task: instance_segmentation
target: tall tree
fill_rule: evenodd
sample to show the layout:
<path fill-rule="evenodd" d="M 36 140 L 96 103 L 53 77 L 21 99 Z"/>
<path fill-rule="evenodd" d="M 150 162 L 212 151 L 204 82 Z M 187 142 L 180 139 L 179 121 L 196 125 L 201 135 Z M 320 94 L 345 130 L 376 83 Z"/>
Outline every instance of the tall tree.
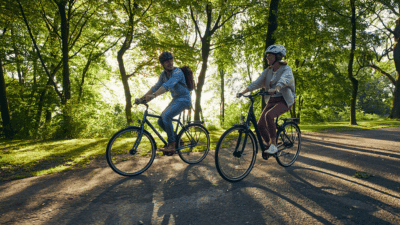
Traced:
<path fill-rule="evenodd" d="M 124 27 L 124 39 L 122 45 L 119 50 L 117 56 L 118 64 L 122 82 L 124 89 L 126 106 L 125 104 L 125 111 L 127 122 L 128 124 L 132 123 L 132 115 L 131 111 L 132 105 L 132 98 L 130 89 L 129 84 L 129 79 L 130 75 L 126 71 L 123 57 L 126 51 L 130 49 L 133 41 L 135 29 L 137 24 L 143 19 L 143 17 L 153 4 L 152 0 L 148 2 L 143 2 L 140 4 L 135 1 L 127 0 L 120 4 L 123 10 L 127 17 L 123 27 Z"/>
<path fill-rule="evenodd" d="M 10 115 L 8 102 L 7 97 L 6 86 L 4 77 L 3 64 L 2 60 L 4 57 L 3 49 L 0 46 L 0 105 L 2 121 L 3 131 L 5 135 L 5 137 L 9 139 L 13 138 L 14 134 L 11 123 L 11 119 Z M 6 30 L 7 29 L 4 29 L 0 38 L 2 39 Z"/>
<path fill-rule="evenodd" d="M 194 4 L 190 6 L 190 10 L 191 18 L 196 29 L 196 34 L 200 37 L 201 43 L 201 47 L 202 65 L 201 69 L 196 86 L 195 94 L 196 93 L 195 107 L 194 120 L 200 120 L 201 104 L 201 99 L 203 88 L 205 82 L 206 74 L 208 66 L 208 59 L 212 50 L 213 44 L 213 36 L 217 30 L 224 26 L 225 24 L 235 16 L 245 11 L 249 6 L 245 4 L 243 5 L 236 1 L 216 1 L 214 2 L 208 1 L 204 2 L 194 2 Z M 204 18 L 199 14 L 204 14 L 205 16 L 204 20 L 199 18 Z M 204 28 L 200 25 L 204 22 Z M 202 29 L 204 31 L 202 34 Z"/>
<path fill-rule="evenodd" d="M 358 80 L 354 77 L 353 73 L 353 69 L 354 57 L 356 46 L 356 33 L 357 29 L 356 22 L 356 11 L 355 0 L 350 0 L 351 12 L 351 26 L 352 30 L 351 35 L 351 45 L 349 61 L 348 66 L 348 77 L 350 80 L 353 86 L 351 98 L 351 112 L 350 121 L 351 125 L 357 125 L 356 118 L 356 103 L 358 88 Z"/>
<path fill-rule="evenodd" d="M 274 45 L 276 40 L 275 33 L 278 27 L 278 18 L 279 0 L 271 0 L 269 9 L 268 20 L 268 25 L 265 43 L 265 48 L 264 52 L 269 46 Z M 268 63 L 264 54 L 263 53 L 264 69 L 268 68 Z M 262 96 L 261 105 L 263 110 L 265 108 L 266 104 L 264 100 L 265 98 L 266 97 Z"/>
<path fill-rule="evenodd" d="M 4 134 L 6 138 L 11 139 L 14 137 L 14 131 L 11 122 L 11 118 L 8 100 L 7 95 L 7 87 L 5 81 L 5 75 L 3 66 L 3 62 L 6 58 L 6 46 L 9 46 L 9 43 L 7 43 L 6 38 L 8 30 L 11 26 L 13 18 L 13 14 L 9 11 L 11 3 L 7 1 L 3 1 L 0 4 L 0 9 L 8 9 L 0 13 L 0 25 L 1 29 L 0 34 L 0 110 L 2 122 L 2 126 Z"/>
<path fill-rule="evenodd" d="M 376 13 L 376 14 L 384 29 L 389 33 L 382 36 L 392 38 L 393 38 L 393 42 L 390 41 L 385 50 L 381 55 L 377 54 L 377 62 L 379 62 L 382 57 L 389 57 L 388 53 L 392 50 L 394 65 L 395 65 L 396 75 L 394 76 L 380 68 L 375 63 L 371 63 L 370 66 L 382 74 L 387 77 L 394 86 L 393 98 L 392 109 L 389 117 L 392 118 L 400 119 L 400 42 L 400 2 L 391 0 L 381 0 L 379 1 L 383 6 L 380 11 Z M 386 20 L 386 21 L 381 17 L 384 15 L 393 15 L 386 18 L 395 18 L 395 22 Z"/>
<path fill-rule="evenodd" d="M 94 17 L 101 18 L 102 11 L 97 11 L 97 7 L 105 6 L 104 2 L 97 3 L 89 0 L 81 2 L 73 0 L 56 0 L 52 1 L 39 1 L 32 3 L 29 7 L 20 1 L 17 1 L 19 10 L 37 54 L 43 70 L 47 76 L 49 82 L 53 87 L 60 100 L 60 105 L 63 117 L 62 135 L 65 137 L 71 137 L 72 128 L 71 124 L 72 120 L 71 108 L 72 106 L 69 102 L 72 96 L 71 91 L 71 74 L 70 65 L 71 59 L 79 55 L 82 50 L 94 45 L 90 45 L 96 29 L 94 19 Z M 31 10 L 33 4 L 40 10 Z M 53 45 L 55 39 L 61 45 Z M 61 76 L 57 72 L 62 68 Z M 44 34 L 37 31 L 42 31 L 47 29 Z M 89 27 L 93 28 L 88 33 Z M 59 54 L 61 57 L 54 57 Z M 46 91 L 41 93 L 46 95 Z M 42 117 L 38 114 L 38 118 Z M 104 24 L 100 22 L 97 24 Z"/>
<path fill-rule="evenodd" d="M 345 10 L 341 11 L 341 6 L 344 4 L 337 4 L 333 7 L 330 6 L 331 3 L 327 2 L 326 4 L 329 9 L 338 15 L 346 20 L 350 20 L 351 30 L 351 36 L 349 58 L 347 70 L 347 78 L 351 81 L 352 87 L 350 101 L 350 122 L 353 126 L 357 124 L 356 119 L 356 109 L 358 86 L 358 81 L 354 75 L 354 61 L 357 48 L 356 47 L 356 41 L 358 40 L 357 35 L 359 29 L 358 26 L 363 25 L 363 21 L 360 20 L 365 17 L 369 11 L 373 11 L 372 6 L 374 6 L 375 1 L 368 0 L 360 1 L 350 0 L 349 2 L 350 10 Z M 361 33 L 365 30 L 360 29 Z"/>

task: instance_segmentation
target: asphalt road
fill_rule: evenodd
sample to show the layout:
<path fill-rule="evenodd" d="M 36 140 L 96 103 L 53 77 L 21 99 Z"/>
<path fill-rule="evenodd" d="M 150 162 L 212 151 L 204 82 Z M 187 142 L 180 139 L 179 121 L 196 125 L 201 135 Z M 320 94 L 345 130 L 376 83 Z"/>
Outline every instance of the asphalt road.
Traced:
<path fill-rule="evenodd" d="M 230 183 L 222 179 L 217 172 L 214 163 L 214 150 L 212 150 L 204 161 L 196 165 L 184 164 L 177 155 L 172 157 L 157 157 L 150 169 L 138 177 L 126 178 L 115 174 L 107 165 L 104 159 L 86 168 L 60 173 L 0 183 L 0 224 L 150 224 L 226 224 L 230 225 L 255 224 L 400 224 L 400 127 L 375 130 L 334 133 L 303 133 L 301 154 L 295 164 L 288 168 L 280 167 L 274 159 L 264 160 L 258 155 L 256 165 L 248 177 L 237 183 Z M 353 177 L 357 171 L 362 171 L 374 176 L 364 179 Z"/>

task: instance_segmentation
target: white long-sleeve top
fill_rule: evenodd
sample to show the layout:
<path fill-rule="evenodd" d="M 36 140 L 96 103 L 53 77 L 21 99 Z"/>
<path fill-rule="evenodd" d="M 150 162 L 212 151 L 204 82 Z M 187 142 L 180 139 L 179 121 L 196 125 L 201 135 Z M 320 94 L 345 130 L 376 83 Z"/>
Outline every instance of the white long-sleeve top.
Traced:
<path fill-rule="evenodd" d="M 286 65 L 282 65 L 276 72 L 273 72 L 272 68 L 268 68 L 264 70 L 258 78 L 247 87 L 251 91 L 262 88 L 265 88 L 267 91 L 272 88 L 280 87 L 280 92 L 275 95 L 271 97 L 278 97 L 282 95 L 289 108 L 292 104 L 293 105 L 296 97 L 295 92 L 295 82 L 292 70 L 290 66 Z M 264 98 L 267 104 L 269 100 L 269 97 Z"/>

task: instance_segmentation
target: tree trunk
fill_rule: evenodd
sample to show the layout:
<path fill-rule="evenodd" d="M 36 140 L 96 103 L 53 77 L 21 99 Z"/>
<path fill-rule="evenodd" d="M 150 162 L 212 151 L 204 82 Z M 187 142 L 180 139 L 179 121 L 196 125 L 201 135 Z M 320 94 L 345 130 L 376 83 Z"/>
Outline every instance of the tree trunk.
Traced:
<path fill-rule="evenodd" d="M 87 62 L 83 70 L 81 78 L 81 81 L 79 85 L 78 98 L 78 103 L 80 103 L 82 97 L 83 91 L 83 86 L 85 82 L 85 79 L 87 72 L 89 69 L 91 62 L 91 53 L 88 58 Z"/>
<path fill-rule="evenodd" d="M 125 40 L 117 55 L 117 59 L 121 76 L 121 80 L 123 84 L 126 102 L 125 111 L 127 122 L 129 125 L 133 122 L 131 110 L 132 106 L 131 99 L 132 101 L 128 80 L 129 78 L 127 74 L 126 75 L 126 70 L 124 64 L 123 56 L 125 53 L 130 47 L 132 42 L 133 36 L 133 15 L 129 16 L 128 26 L 128 30 L 125 37 Z"/>
<path fill-rule="evenodd" d="M 126 6 L 124 3 L 125 12 L 127 13 L 128 19 L 128 23 L 126 27 L 125 40 L 123 44 L 118 52 L 117 57 L 118 64 L 121 76 L 121 80 L 123 84 L 126 102 L 125 111 L 127 122 L 129 125 L 133 122 L 131 110 L 132 106 L 132 102 L 131 104 L 132 99 L 128 80 L 129 80 L 129 76 L 126 74 L 126 70 L 124 64 L 123 57 L 125 53 L 130 47 L 133 40 L 134 18 L 136 10 L 138 10 L 139 6 L 137 3 L 133 3 L 133 5 L 132 6 L 130 0 Z"/>
<path fill-rule="evenodd" d="M 220 76 L 221 80 L 220 84 L 221 90 L 220 95 L 221 99 L 220 110 L 220 125 L 223 126 L 224 124 L 224 119 L 225 111 L 224 113 L 225 103 L 224 93 L 225 77 L 224 70 L 221 69 L 220 72 Z"/>
<path fill-rule="evenodd" d="M 70 87 L 69 61 L 69 47 L 68 43 L 69 39 L 69 25 L 67 20 L 66 11 L 66 7 L 67 1 L 56 2 L 59 10 L 61 22 L 61 31 L 62 53 L 63 70 L 62 72 L 63 78 L 62 85 L 63 89 L 61 103 L 62 107 L 63 119 L 64 121 L 62 129 L 63 129 L 63 136 L 66 138 L 72 138 L 72 121 L 71 108 L 68 103 L 69 99 L 71 98 Z"/>
<path fill-rule="evenodd" d="M 276 40 L 274 34 L 276 30 L 278 27 L 278 23 L 277 18 L 279 6 L 279 0 L 271 0 L 270 5 L 268 21 L 267 35 L 265 43 L 266 43 L 265 47 L 265 51 L 270 45 L 274 45 Z M 261 103 L 262 109 L 266 108 L 265 98 L 266 97 L 262 96 Z M 268 66 L 268 63 L 266 59 L 265 54 L 263 54 L 264 67 L 264 71 Z"/>
<path fill-rule="evenodd" d="M 356 15 L 355 4 L 355 0 L 350 0 L 352 14 L 351 19 L 352 30 L 351 47 L 349 62 L 348 67 L 348 77 L 350 80 L 352 84 L 351 108 L 350 117 L 350 121 L 351 125 L 357 125 L 356 118 L 356 100 L 358 89 L 358 82 L 353 75 L 353 70 L 354 54 L 356 46 Z"/>
<path fill-rule="evenodd" d="M 62 1 L 59 3 L 57 3 L 59 10 L 61 21 L 61 30 L 62 48 L 62 52 L 63 72 L 62 70 L 63 78 L 63 95 L 62 104 L 66 104 L 67 102 L 71 97 L 70 89 L 69 64 L 69 48 L 68 44 L 69 36 L 69 27 L 67 19 L 65 9 L 66 11 L 66 1 Z"/>
<path fill-rule="evenodd" d="M 21 62 L 19 52 L 19 50 L 16 45 L 16 37 L 14 37 L 14 30 L 11 26 L 11 32 L 13 48 L 15 56 L 15 60 L 17 68 L 18 79 L 20 84 L 23 84 L 24 82 L 23 73 L 21 71 Z"/>
<path fill-rule="evenodd" d="M 400 38 L 400 15 L 399 17 L 396 21 L 396 24 L 394 32 L 394 39 L 395 43 L 393 49 L 393 54 L 396 71 L 395 89 L 393 95 L 393 103 L 390 118 L 393 118 L 400 119 L 400 42 L 399 44 Z M 400 9 L 400 5 L 399 3 L 399 7 Z"/>
<path fill-rule="evenodd" d="M 200 120 L 201 102 L 201 96 L 203 88 L 205 82 L 205 78 L 208 65 L 207 66 L 210 49 L 210 43 L 211 37 L 207 31 L 205 35 L 205 36 L 202 40 L 202 65 L 201 69 L 196 86 L 196 91 L 195 89 L 196 97 L 194 117 L 195 122 Z"/>
<path fill-rule="evenodd" d="M 126 74 L 126 72 L 123 60 L 123 55 L 126 50 L 125 51 L 123 46 L 118 53 L 117 59 L 121 76 L 121 80 L 123 84 L 124 89 L 125 97 L 126 102 L 125 111 L 127 122 L 129 124 L 130 124 L 134 121 L 132 119 L 132 115 L 131 111 L 132 105 L 131 101 L 132 99 L 130 91 L 130 89 L 128 81 L 128 77 Z"/>
<path fill-rule="evenodd" d="M 6 138 L 8 139 L 12 139 L 14 135 L 13 129 L 12 128 L 10 115 L 7 97 L 6 91 L 6 87 L 5 83 L 2 60 L 3 54 L 0 54 L 0 106 L 2 119 L 3 125 L 3 130 Z"/>

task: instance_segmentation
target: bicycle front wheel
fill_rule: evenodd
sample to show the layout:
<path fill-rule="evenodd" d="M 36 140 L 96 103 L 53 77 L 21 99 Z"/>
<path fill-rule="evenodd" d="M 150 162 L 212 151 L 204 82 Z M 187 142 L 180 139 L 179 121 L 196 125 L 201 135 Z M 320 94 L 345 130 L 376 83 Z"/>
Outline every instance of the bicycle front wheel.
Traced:
<path fill-rule="evenodd" d="M 110 167 L 117 173 L 124 176 L 135 176 L 140 174 L 147 170 L 151 165 L 154 160 L 156 153 L 156 145 L 151 135 L 145 130 L 140 140 L 138 138 L 140 132 L 140 128 L 136 127 L 130 127 L 125 129 L 118 131 L 110 140 L 107 147 L 106 154 L 107 161 Z"/>
<path fill-rule="evenodd" d="M 180 132 L 177 139 L 177 148 L 179 149 L 178 153 L 181 159 L 185 162 L 189 164 L 195 164 L 201 162 L 207 155 L 209 151 L 210 147 L 210 140 L 208 132 L 204 126 L 197 124 L 191 124 L 184 127 Z"/>
<path fill-rule="evenodd" d="M 277 137 L 277 145 L 278 151 L 276 154 L 276 159 L 278 163 L 282 166 L 287 167 L 291 166 L 296 160 L 298 156 L 300 151 L 301 141 L 301 135 L 299 127 L 293 122 L 283 124 L 283 129 L 278 132 Z"/>
<path fill-rule="evenodd" d="M 256 158 L 256 142 L 254 134 L 249 130 L 247 136 L 245 132 L 247 128 L 241 127 L 232 127 L 225 132 L 218 141 L 215 152 L 215 161 L 217 170 L 221 177 L 228 181 L 232 182 L 236 182 L 241 180 L 247 176 L 253 168 Z"/>

